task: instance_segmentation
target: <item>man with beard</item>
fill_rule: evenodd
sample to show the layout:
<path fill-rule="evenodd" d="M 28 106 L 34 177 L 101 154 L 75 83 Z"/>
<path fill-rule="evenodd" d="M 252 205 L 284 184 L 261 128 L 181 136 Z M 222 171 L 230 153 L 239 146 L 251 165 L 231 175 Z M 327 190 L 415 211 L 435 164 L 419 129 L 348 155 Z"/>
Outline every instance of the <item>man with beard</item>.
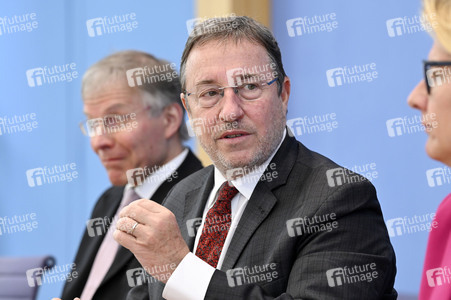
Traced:
<path fill-rule="evenodd" d="M 248 17 L 235 17 L 228 22 L 223 19 L 209 19 L 195 27 L 185 46 L 181 64 L 182 99 L 200 143 L 215 164 L 190 176 L 181 182 L 169 193 L 162 206 L 148 201 L 138 201 L 122 210 L 114 236 L 119 243 L 132 251 L 149 275 L 147 288 L 143 286 L 132 289 L 127 299 L 366 299 L 396 299 L 397 294 L 393 287 L 396 270 L 394 252 L 390 242 L 374 187 L 368 180 L 341 167 L 325 157 L 308 149 L 295 139 L 285 124 L 290 90 L 290 80 L 285 74 L 278 45 L 272 34 L 267 28 Z M 135 227 L 132 234 L 124 228 Z"/>

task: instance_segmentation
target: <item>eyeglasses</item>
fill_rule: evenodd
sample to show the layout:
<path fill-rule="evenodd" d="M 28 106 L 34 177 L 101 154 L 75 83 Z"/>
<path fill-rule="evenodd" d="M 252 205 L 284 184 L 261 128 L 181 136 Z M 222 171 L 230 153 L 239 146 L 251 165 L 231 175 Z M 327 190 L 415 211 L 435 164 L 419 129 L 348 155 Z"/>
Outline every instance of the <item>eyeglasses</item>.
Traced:
<path fill-rule="evenodd" d="M 451 82 L 451 70 L 447 67 L 451 65 L 451 61 L 429 61 L 423 60 L 424 70 L 424 77 L 428 94 L 430 94 L 432 87 L 444 85 L 442 84 Z"/>
<path fill-rule="evenodd" d="M 199 106 L 205 108 L 209 108 L 214 106 L 223 98 L 225 89 L 228 88 L 233 88 L 234 93 L 237 94 L 240 99 L 246 101 L 250 101 L 258 99 L 262 94 L 265 87 L 269 86 L 277 80 L 277 77 L 272 80 L 268 82 L 246 82 L 242 84 L 234 86 L 230 86 L 222 87 L 214 85 L 207 85 L 199 86 L 196 91 L 191 93 L 185 90 L 184 94 L 188 97 L 192 95 L 197 101 Z"/>
<path fill-rule="evenodd" d="M 94 118 L 85 120 L 79 123 L 79 126 L 82 132 L 86 136 L 93 137 L 97 135 L 111 134 L 124 131 L 131 131 L 132 129 L 137 127 L 136 119 L 136 115 L 141 112 L 146 111 L 150 109 L 149 106 L 138 111 L 125 114 L 109 114 L 99 118 Z"/>

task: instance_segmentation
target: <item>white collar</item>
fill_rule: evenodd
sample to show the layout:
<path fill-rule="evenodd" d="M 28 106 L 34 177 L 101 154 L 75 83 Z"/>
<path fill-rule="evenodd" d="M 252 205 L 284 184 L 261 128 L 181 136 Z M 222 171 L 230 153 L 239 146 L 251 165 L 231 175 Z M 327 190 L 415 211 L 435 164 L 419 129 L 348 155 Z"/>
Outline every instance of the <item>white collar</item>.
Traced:
<path fill-rule="evenodd" d="M 174 176 L 180 176 L 173 172 L 177 170 L 183 162 L 188 154 L 189 151 L 186 147 L 183 151 L 170 161 L 159 168 L 145 179 L 143 182 L 143 184 L 135 187 L 135 191 L 140 197 L 150 199 L 163 182 L 169 178 L 174 173 Z M 124 190 L 124 195 L 126 190 L 134 187 L 128 183 L 127 183 Z"/>

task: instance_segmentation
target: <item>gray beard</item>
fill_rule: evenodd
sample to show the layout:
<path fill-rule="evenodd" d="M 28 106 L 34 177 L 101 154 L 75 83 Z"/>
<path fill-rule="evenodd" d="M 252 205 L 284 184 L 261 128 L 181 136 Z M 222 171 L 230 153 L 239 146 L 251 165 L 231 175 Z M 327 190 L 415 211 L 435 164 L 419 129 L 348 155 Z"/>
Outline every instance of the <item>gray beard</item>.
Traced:
<path fill-rule="evenodd" d="M 250 168 L 262 165 L 271 155 L 279 144 L 282 138 L 284 129 L 286 125 L 286 118 L 281 110 L 279 116 L 275 118 L 274 126 L 271 126 L 268 131 L 268 138 L 266 139 L 259 137 L 257 141 L 257 151 L 254 157 L 249 161 L 241 161 L 232 162 L 227 159 L 223 154 L 212 147 L 203 143 L 201 139 L 198 139 L 202 147 L 213 162 L 216 168 L 221 172 L 224 177 L 226 174 L 227 170 L 246 167 Z"/>

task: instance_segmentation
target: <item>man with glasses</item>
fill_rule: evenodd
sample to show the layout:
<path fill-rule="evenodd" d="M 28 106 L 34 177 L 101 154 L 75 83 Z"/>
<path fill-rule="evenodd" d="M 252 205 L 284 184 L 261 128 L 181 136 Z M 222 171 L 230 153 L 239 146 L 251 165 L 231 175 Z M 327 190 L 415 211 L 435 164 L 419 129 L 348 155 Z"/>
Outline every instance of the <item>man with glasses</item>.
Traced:
<path fill-rule="evenodd" d="M 66 282 L 61 299 L 73 299 L 81 296 L 81 299 L 124 299 L 130 289 L 140 283 L 136 275 L 143 273 L 141 266 L 130 251 L 122 247 L 112 237 L 118 215 L 118 211 L 131 202 L 141 198 L 150 199 L 157 203 L 161 203 L 165 196 L 174 185 L 188 175 L 202 168 L 200 161 L 181 142 L 188 137 L 184 121 L 184 113 L 179 97 L 181 87 L 174 65 L 146 53 L 135 51 L 123 51 L 111 55 L 101 60 L 89 68 L 83 77 L 82 86 L 83 108 L 87 119 L 80 124 L 83 133 L 89 137 L 93 149 L 99 157 L 107 172 L 109 179 L 113 186 L 103 193 L 97 202 L 85 231 L 74 262 L 79 276 Z M 134 228 L 127 228 L 132 234 Z"/>
<path fill-rule="evenodd" d="M 235 17 L 227 24 L 222 20 L 211 19 L 197 25 L 186 44 L 181 63 L 182 100 L 200 143 L 214 164 L 184 179 L 169 193 L 162 206 L 151 202 L 138 201 L 123 209 L 114 236 L 117 241 L 133 252 L 149 275 L 147 287 L 142 286 L 132 289 L 127 299 L 384 299 L 396 299 L 397 293 L 393 288 L 396 271 L 395 259 L 374 187 L 367 179 L 339 166 L 327 158 L 308 149 L 295 139 L 286 126 L 286 116 L 291 84 L 283 69 L 280 50 L 272 34 L 266 27 L 247 17 Z M 125 229 L 135 227 L 133 233 Z"/>

